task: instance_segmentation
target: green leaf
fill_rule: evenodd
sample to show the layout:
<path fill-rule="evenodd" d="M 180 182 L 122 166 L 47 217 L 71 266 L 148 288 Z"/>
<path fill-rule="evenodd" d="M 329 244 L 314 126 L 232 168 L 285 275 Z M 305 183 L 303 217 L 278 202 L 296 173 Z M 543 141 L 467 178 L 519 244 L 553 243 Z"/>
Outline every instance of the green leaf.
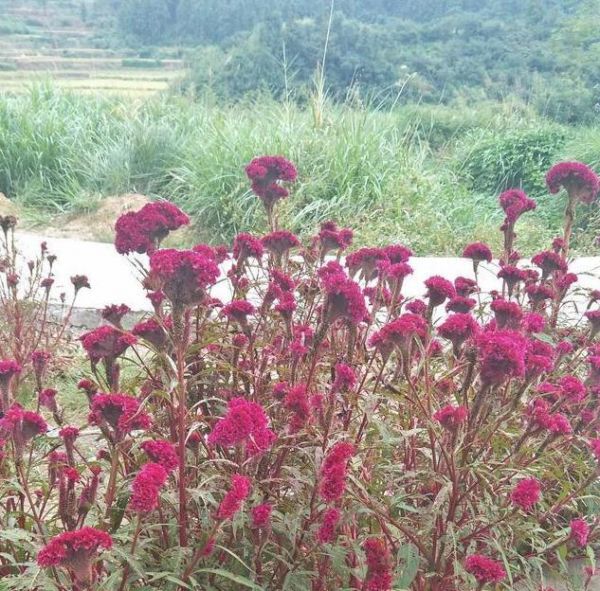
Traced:
<path fill-rule="evenodd" d="M 225 578 L 238 584 L 255 591 L 264 591 L 263 587 L 258 586 L 254 582 L 247 578 L 243 576 L 234 574 L 222 569 L 197 569 L 194 573 L 200 573 L 200 572 L 212 574 Z"/>
<path fill-rule="evenodd" d="M 399 571 L 400 571 L 395 582 L 395 587 L 399 587 L 401 589 L 409 588 L 411 584 L 414 580 L 418 572 L 420 561 L 419 550 L 412 544 L 406 544 L 401 547 L 398 553 Z"/>

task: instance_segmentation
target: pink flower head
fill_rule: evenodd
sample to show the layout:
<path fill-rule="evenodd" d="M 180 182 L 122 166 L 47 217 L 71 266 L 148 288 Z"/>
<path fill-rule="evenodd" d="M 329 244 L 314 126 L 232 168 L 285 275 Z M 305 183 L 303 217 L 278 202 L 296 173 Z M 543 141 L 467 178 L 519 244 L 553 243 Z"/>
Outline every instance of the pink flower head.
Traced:
<path fill-rule="evenodd" d="M 305 384 L 298 384 L 289 388 L 283 400 L 283 406 L 293 414 L 290 425 L 292 431 L 297 431 L 310 419 L 311 413 L 310 399 Z"/>
<path fill-rule="evenodd" d="M 454 281 L 454 285 L 457 296 L 467 297 L 474 293 L 476 293 L 479 289 L 476 281 L 472 279 L 458 276 Z"/>
<path fill-rule="evenodd" d="M 573 540 L 578 547 L 582 548 L 586 546 L 588 542 L 589 534 L 589 527 L 585 520 L 581 519 L 573 519 L 570 523 L 570 539 Z"/>
<path fill-rule="evenodd" d="M 24 410 L 19 404 L 15 403 L 8 409 L 0 420 L 0 431 L 3 430 L 12 435 L 14 439 L 20 442 L 24 442 L 40 434 L 46 433 L 48 426 L 42 416 L 32 411 Z"/>
<path fill-rule="evenodd" d="M 102 359 L 113 360 L 121 355 L 131 346 L 137 343 L 137 339 L 132 334 L 128 333 L 109 325 L 105 325 L 83 334 L 79 339 L 91 360 L 94 364 Z"/>
<path fill-rule="evenodd" d="M 92 561 L 100 549 L 109 550 L 112 546 L 112 538 L 108 533 L 91 527 L 83 527 L 82 529 L 64 532 L 52 538 L 46 546 L 40 550 L 37 559 L 38 565 L 44 568 L 56 566 L 62 566 L 70 569 L 74 572 L 76 580 L 81 583 L 88 585 L 92 583 L 93 579 Z"/>
<path fill-rule="evenodd" d="M 472 574 L 479 583 L 487 584 L 488 583 L 500 583 L 506 576 L 506 572 L 501 563 L 483 555 L 477 554 L 468 555 L 465 561 L 465 569 L 468 573 Z"/>
<path fill-rule="evenodd" d="M 526 373 L 527 377 L 531 379 L 551 371 L 554 367 L 554 350 L 552 346 L 536 338 L 533 338 L 528 341 L 525 361 L 527 369 Z"/>
<path fill-rule="evenodd" d="M 164 466 L 158 463 L 150 462 L 144 464 L 134 479 L 131 488 L 131 496 L 129 504 L 130 509 L 136 513 L 148 513 L 159 507 L 160 498 L 160 491 L 168 479 L 168 473 Z"/>
<path fill-rule="evenodd" d="M 203 300 L 206 289 L 217 281 L 220 271 L 214 259 L 202 253 L 191 250 L 161 249 L 152 253 L 150 257 L 150 267 L 151 273 L 161 284 L 162 290 L 174 305 L 186 305 L 197 304 Z"/>
<path fill-rule="evenodd" d="M 165 201 L 146 204 L 138 212 L 128 212 L 119 217 L 115 226 L 115 246 L 118 253 L 125 254 L 136 252 L 140 254 L 153 252 L 159 244 L 169 233 L 189 223 L 189 217 L 173 204 Z"/>
<path fill-rule="evenodd" d="M 208 438 L 209 444 L 231 447 L 244 444 L 252 455 L 266 451 L 272 444 L 276 437 L 274 432 L 268 428 L 268 419 L 263 407 L 256 403 L 241 397 L 229 400 L 227 414 L 216 423 Z"/>
<path fill-rule="evenodd" d="M 485 261 L 487 262 L 491 262 L 493 255 L 491 249 L 484 243 L 480 242 L 476 242 L 470 244 L 466 246 L 463 252 L 463 257 L 472 259 L 473 261 L 477 263 Z"/>
<path fill-rule="evenodd" d="M 440 276 L 432 276 L 425 281 L 425 285 L 427 288 L 427 293 L 426 295 L 429 299 L 429 306 L 434 307 L 441 305 L 447 299 L 452 299 L 456 294 L 455 289 L 452 283 L 446 279 Z"/>
<path fill-rule="evenodd" d="M 56 402 L 56 395 L 59 393 L 53 388 L 45 388 L 39 392 L 38 399 L 40 404 L 43 408 L 47 408 L 51 412 L 58 412 L 58 406 Z"/>
<path fill-rule="evenodd" d="M 389 261 L 392 264 L 406 263 L 413 254 L 411 249 L 401 244 L 393 244 L 382 248 Z"/>
<path fill-rule="evenodd" d="M 536 313 L 531 312 L 524 315 L 522 322 L 522 327 L 524 331 L 530 334 L 533 333 L 543 333 L 546 323 L 545 317 L 541 315 Z"/>
<path fill-rule="evenodd" d="M 526 286 L 525 290 L 530 301 L 535 304 L 538 304 L 546 300 L 553 299 L 555 295 L 555 293 L 551 286 L 544 284 L 537 284 L 533 283 Z"/>
<path fill-rule="evenodd" d="M 117 327 L 121 327 L 121 321 L 124 316 L 131 311 L 127 305 L 123 304 L 118 305 L 114 304 L 105 307 L 102 312 L 102 318 L 111 324 Z"/>
<path fill-rule="evenodd" d="M 477 303 L 475 299 L 468 297 L 458 295 L 448 301 L 446 305 L 446 311 L 451 312 L 457 313 L 461 313 L 465 314 L 471 311 L 475 307 Z"/>
<path fill-rule="evenodd" d="M 501 194 L 499 198 L 500 205 L 506 214 L 506 219 L 509 224 L 514 224 L 523 213 L 534 210 L 536 207 L 536 202 L 528 198 L 526 194 L 522 190 L 516 189 L 509 189 Z"/>
<path fill-rule="evenodd" d="M 591 326 L 594 335 L 600 331 L 600 310 L 594 310 L 592 311 L 588 311 L 584 314 Z"/>
<path fill-rule="evenodd" d="M 576 376 L 570 375 L 564 375 L 559 382 L 560 395 L 571 403 L 578 403 L 585 399 L 587 392 L 585 385 Z"/>
<path fill-rule="evenodd" d="M 289 251 L 289 250 L 300 246 L 300 240 L 292 233 L 285 230 L 278 230 L 265 235 L 261 240 L 264 247 L 269 251 L 280 257 Z"/>
<path fill-rule="evenodd" d="M 551 194 L 557 194 L 562 186 L 571 197 L 585 203 L 592 203 L 600 191 L 600 180 L 597 174 L 587 165 L 579 162 L 562 162 L 555 165 L 549 170 L 546 176 L 546 183 Z"/>
<path fill-rule="evenodd" d="M 491 309 L 494 313 L 497 327 L 500 329 L 506 328 L 515 329 L 519 328 L 523 313 L 519 304 L 515 302 L 505 300 L 502 298 L 498 298 L 493 300 L 490 306 Z"/>
<path fill-rule="evenodd" d="M 5 360 L 0 360 L 0 385 L 8 385 L 14 376 L 19 374 L 22 371 L 22 367 L 16 361 L 4 359 Z"/>
<path fill-rule="evenodd" d="M 217 511 L 217 519 L 222 520 L 232 518 L 239 510 L 244 500 L 249 496 L 251 489 L 251 483 L 250 479 L 241 475 L 235 474 L 232 476 L 230 489 L 226 494 L 221 502 Z"/>
<path fill-rule="evenodd" d="M 76 440 L 80 432 L 78 428 L 74 426 L 64 426 L 59 431 L 59 435 L 63 440 L 72 442 Z"/>
<path fill-rule="evenodd" d="M 241 264 L 249 258 L 253 258 L 260 262 L 264 252 L 263 244 L 260 239 L 248 233 L 240 233 L 234 238 L 233 249 L 233 255 L 239 264 Z"/>
<path fill-rule="evenodd" d="M 324 318 L 327 323 L 331 323 L 340 318 L 344 319 L 355 325 L 360 323 L 368 317 L 368 313 L 366 307 L 364 297 L 359 285 L 348 277 L 343 271 L 334 271 L 324 274 L 321 279 L 326 298 L 323 309 Z"/>
<path fill-rule="evenodd" d="M 263 529 L 268 528 L 270 524 L 273 507 L 270 503 L 263 503 L 252 508 L 251 513 L 252 527 L 259 529 Z"/>
<path fill-rule="evenodd" d="M 510 378 L 523 377 L 525 373 L 525 356 L 527 348 L 527 341 L 523 336 L 516 332 L 508 330 L 500 330 L 495 332 L 479 334 L 478 343 L 479 354 L 481 365 L 481 381 L 488 385 L 498 385 Z"/>
<path fill-rule="evenodd" d="M 71 277 L 71 283 L 73 284 L 76 294 L 80 289 L 84 288 L 91 289 L 91 287 L 87 276 L 83 275 L 75 275 Z"/>
<path fill-rule="evenodd" d="M 556 252 L 547 250 L 548 251 L 543 251 L 535 255 L 532 259 L 532 263 L 541 269 L 544 277 L 546 277 L 550 274 L 556 271 L 560 271 L 564 273 L 568 270 L 568 265 L 564 258 Z"/>
<path fill-rule="evenodd" d="M 505 263 L 497 274 L 498 278 L 503 279 L 508 287 L 509 295 L 511 294 L 514 288 L 517 283 L 525 281 L 527 279 L 527 275 L 525 271 L 515 266 L 506 264 Z"/>
<path fill-rule="evenodd" d="M 392 574 L 392 560 L 390 552 L 384 539 L 370 538 L 363 543 L 363 550 L 365 551 L 367 566 L 367 572 L 363 587 L 364 591 L 390 591 L 393 579 Z"/>
<path fill-rule="evenodd" d="M 456 349 L 460 347 L 467 339 L 471 338 L 477 334 L 479 330 L 478 324 L 471 314 L 463 313 L 457 313 L 448 316 L 442 324 L 438 327 L 437 331 L 440 336 L 451 341 Z"/>
<path fill-rule="evenodd" d="M 355 447 L 350 443 L 342 441 L 335 444 L 328 452 L 323 461 L 320 472 L 320 496 L 327 502 L 331 502 L 339 499 L 343 494 L 345 490 L 347 473 L 347 465 L 350 459 L 355 453 Z"/>
<path fill-rule="evenodd" d="M 335 365 L 334 376 L 334 381 L 332 385 L 332 389 L 339 392 L 351 390 L 356 385 L 356 375 L 351 366 L 341 362 Z"/>
<path fill-rule="evenodd" d="M 156 349 L 160 350 L 165 346 L 168 341 L 168 334 L 166 330 L 172 328 L 172 322 L 171 318 L 163 319 L 160 321 L 155 318 L 150 318 L 136 324 L 132 330 L 132 334 L 143 339 L 152 345 Z"/>
<path fill-rule="evenodd" d="M 600 438 L 594 438 L 596 439 L 591 439 L 589 442 L 589 446 L 592 452 L 592 453 L 597 461 L 600 462 Z"/>
<path fill-rule="evenodd" d="M 468 409 L 463 406 L 459 406 L 447 405 L 434 413 L 433 418 L 441 424 L 445 428 L 451 431 L 455 431 L 461 424 L 465 422 L 468 416 Z"/>
<path fill-rule="evenodd" d="M 532 509 L 534 505 L 540 501 L 541 497 L 541 483 L 535 478 L 527 478 L 518 482 L 511 493 L 510 497 L 513 504 L 528 512 Z"/>
<path fill-rule="evenodd" d="M 321 522 L 321 524 L 317 532 L 317 539 L 319 543 L 330 543 L 335 541 L 336 537 L 336 532 L 337 526 L 341 517 L 341 512 L 336 508 L 329 508 L 324 513 Z"/>
<path fill-rule="evenodd" d="M 406 305 L 406 310 L 411 313 L 416 315 L 420 315 L 420 316 L 424 315 L 427 309 L 427 305 L 421 299 L 415 299 L 411 301 Z"/>
<path fill-rule="evenodd" d="M 380 331 L 372 335 L 369 345 L 380 348 L 398 347 L 403 355 L 407 355 L 410 353 L 412 346 L 415 342 L 425 340 L 427 333 L 427 323 L 423 317 L 418 314 L 407 313 L 400 316 L 382 327 Z"/>
<path fill-rule="evenodd" d="M 380 261 L 390 262 L 383 248 L 372 247 L 364 247 L 350 254 L 346 258 L 346 265 L 349 271 L 350 276 L 353 277 L 360 272 L 362 278 L 369 282 L 376 274 L 377 266 Z"/>
<path fill-rule="evenodd" d="M 117 433 L 124 434 L 133 430 L 150 428 L 151 420 L 149 416 L 142 408 L 140 402 L 137 398 L 123 394 L 107 394 L 99 393 L 93 396 L 91 410 L 88 419 L 91 424 L 100 425 L 106 423 L 112 427 Z"/>
<path fill-rule="evenodd" d="M 255 313 L 255 309 L 253 305 L 246 300 L 234 300 L 222 308 L 222 314 L 230 319 L 241 323 L 245 323 L 248 316 Z"/>
<path fill-rule="evenodd" d="M 555 413 L 549 416 L 549 422 L 547 427 L 550 432 L 559 435 L 570 435 L 573 431 L 571 424 L 567 417 L 561 413 Z"/>
<path fill-rule="evenodd" d="M 329 252 L 333 250 L 342 251 L 346 249 L 352 244 L 353 236 L 352 230 L 348 228 L 344 228 L 340 229 L 334 222 L 326 222 L 322 224 L 317 237 L 321 247 L 321 257 L 323 257 Z"/>
<path fill-rule="evenodd" d="M 254 158 L 246 167 L 245 171 L 252 184 L 252 190 L 261 200 L 268 210 L 272 209 L 273 205 L 280 199 L 285 198 L 289 195 L 289 191 L 279 183 L 284 182 L 294 182 L 297 177 L 297 171 L 293 163 L 281 156 L 263 156 Z"/>
<path fill-rule="evenodd" d="M 152 462 L 159 464 L 169 473 L 175 470 L 179 465 L 179 461 L 176 450 L 173 444 L 168 441 L 158 439 L 160 440 L 148 440 L 142 443 L 141 448 L 149 457 Z"/>

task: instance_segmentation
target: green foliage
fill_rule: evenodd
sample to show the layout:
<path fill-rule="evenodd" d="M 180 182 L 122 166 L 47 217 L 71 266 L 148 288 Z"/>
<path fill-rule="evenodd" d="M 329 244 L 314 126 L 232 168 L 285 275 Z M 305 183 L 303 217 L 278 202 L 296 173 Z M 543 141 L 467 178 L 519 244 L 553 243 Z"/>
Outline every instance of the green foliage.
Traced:
<path fill-rule="evenodd" d="M 156 59 L 134 58 L 123 58 L 121 65 L 125 68 L 162 68 L 163 64 L 161 60 Z"/>
<path fill-rule="evenodd" d="M 537 127 L 530 129 L 519 129 L 511 130 L 499 138 L 496 133 L 485 131 L 468 134 L 464 141 L 464 149 L 468 152 L 460 157 L 461 172 L 467 175 L 474 190 L 495 194 L 512 187 L 519 187 L 535 195 L 543 193 L 545 189 L 544 174 L 555 160 L 558 151 L 564 143 L 565 135 L 563 131 L 552 127 L 542 128 Z"/>
<path fill-rule="evenodd" d="M 356 228 L 357 243 L 380 243 L 392 236 L 409 244 L 419 254 L 458 254 L 466 240 L 496 241 L 501 218 L 496 202 L 497 193 L 508 184 L 522 185 L 537 194 L 543 193 L 544 172 L 557 159 L 579 159 L 598 168 L 599 128 L 570 128 L 551 124 L 517 103 L 483 103 L 479 107 L 407 106 L 389 111 L 323 102 L 321 123 L 309 111 L 289 103 L 277 103 L 263 97 L 234 106 L 214 105 L 210 97 L 198 103 L 179 97 L 159 98 L 140 104 L 124 100 L 67 95 L 48 87 L 37 87 L 27 96 L 0 99 L 0 191 L 29 207 L 52 213 L 84 208 L 100 197 L 134 191 L 170 198 L 192 215 L 198 236 L 213 243 L 229 242 L 238 230 L 262 231 L 257 200 L 249 191 L 242 169 L 256 154 L 284 154 L 298 163 L 301 182 L 279 212 L 283 224 L 303 235 L 328 218 Z M 540 197 L 537 216 L 526 219 L 527 231 L 520 236 L 522 252 L 532 252 L 556 234 L 562 219 L 560 199 Z M 582 208 L 577 220 L 576 247 L 587 252 L 600 228 L 600 220 Z"/>

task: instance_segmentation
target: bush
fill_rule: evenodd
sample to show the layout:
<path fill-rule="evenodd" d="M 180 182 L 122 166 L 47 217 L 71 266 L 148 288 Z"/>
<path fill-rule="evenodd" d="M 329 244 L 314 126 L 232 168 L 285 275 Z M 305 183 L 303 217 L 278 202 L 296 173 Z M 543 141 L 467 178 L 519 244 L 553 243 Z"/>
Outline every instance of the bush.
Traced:
<path fill-rule="evenodd" d="M 163 64 L 161 60 L 155 59 L 131 58 L 122 58 L 122 67 L 127 68 L 162 68 Z"/>
<path fill-rule="evenodd" d="M 90 374 L 79 382 L 82 404 L 90 406 L 87 422 L 53 413 L 59 431 L 47 432 L 45 382 L 36 384 L 38 411 L 26 410 L 14 402 L 21 395 L 10 378 L 10 360 L 0 362 L 0 385 L 5 399 L 0 464 L 0 567 L 4 589 L 83 589 L 322 590 L 326 589 L 440 591 L 452 589 L 513 589 L 516 584 L 535 583 L 543 567 L 565 572 L 570 558 L 593 556 L 598 535 L 594 513 L 600 457 L 600 361 L 598 292 L 580 295 L 588 310 L 582 319 L 561 312 L 574 293 L 567 263 L 571 223 L 567 217 L 564 238 L 531 260 L 536 269 L 517 263 L 513 247 L 515 224 L 534 205 L 519 191 L 501 196 L 505 217 L 501 291 L 492 300 L 477 291 L 478 268 L 493 256 L 485 243 L 470 244 L 464 254 L 473 261 L 474 279 L 431 277 L 425 281 L 426 301 L 402 299 L 403 278 L 412 272 L 407 247 L 363 248 L 341 258 L 352 242 L 352 232 L 327 222 L 306 246 L 278 226 L 278 208 L 297 175 L 294 165 L 279 156 L 254 159 L 246 169 L 255 196 L 265 208 L 270 232 L 261 238 L 239 233 L 231 248 L 198 245 L 189 251 L 160 248 L 160 241 L 190 220 L 179 208 L 161 201 L 119 218 L 114 245 L 121 254 L 149 254 L 148 264 L 135 263 L 156 312 L 127 331 L 122 327 L 127 306 L 109 305 L 103 313 L 106 323 L 80 337 L 90 361 Z M 599 191 L 597 176 L 580 166 L 560 165 L 549 176 L 551 189 L 566 188 L 572 208 Z M 120 371 L 124 361 L 138 369 L 125 380 Z"/>
<path fill-rule="evenodd" d="M 520 187 L 539 196 L 544 190 L 544 172 L 549 167 L 565 140 L 563 131 L 551 128 L 543 129 L 529 129 L 508 131 L 499 136 L 496 132 L 468 134 L 464 140 L 466 155 L 461 161 L 461 171 L 468 176 L 474 189 L 494 194 L 511 187 Z"/>

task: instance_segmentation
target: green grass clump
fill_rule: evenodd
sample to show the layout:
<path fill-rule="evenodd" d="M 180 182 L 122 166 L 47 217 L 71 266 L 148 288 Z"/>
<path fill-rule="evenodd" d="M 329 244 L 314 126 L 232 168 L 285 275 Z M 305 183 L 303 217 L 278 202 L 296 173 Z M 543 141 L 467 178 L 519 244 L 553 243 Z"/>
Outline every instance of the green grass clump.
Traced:
<path fill-rule="evenodd" d="M 563 127 L 539 118 L 522 105 L 484 103 L 476 107 L 410 106 L 387 110 L 324 104 L 318 118 L 308 109 L 264 99 L 228 107 L 178 96 L 155 97 L 144 102 L 93 95 L 79 96 L 42 84 L 24 95 L 0 98 L 0 190 L 28 207 L 51 213 L 84 209 L 97 202 L 98 197 L 135 191 L 173 200 L 193 216 L 199 239 L 214 243 L 229 242 L 237 231 L 265 229 L 259 202 L 250 192 L 242 167 L 258 154 L 283 154 L 298 164 L 299 180 L 281 209 L 281 223 L 302 235 L 310 234 L 323 220 L 332 219 L 355 228 L 357 243 L 407 242 L 418 254 L 457 254 L 468 240 L 483 240 L 497 244 L 502 216 L 497 204 L 497 192 L 509 184 L 530 189 L 539 203 L 538 210 L 522 220 L 519 241 L 524 254 L 539 248 L 560 231 L 562 220 L 562 199 L 545 195 L 543 176 L 547 166 L 558 159 L 577 158 L 598 167 L 600 130 Z M 574 244 L 582 252 L 589 251 L 600 221 L 582 210 Z"/>

